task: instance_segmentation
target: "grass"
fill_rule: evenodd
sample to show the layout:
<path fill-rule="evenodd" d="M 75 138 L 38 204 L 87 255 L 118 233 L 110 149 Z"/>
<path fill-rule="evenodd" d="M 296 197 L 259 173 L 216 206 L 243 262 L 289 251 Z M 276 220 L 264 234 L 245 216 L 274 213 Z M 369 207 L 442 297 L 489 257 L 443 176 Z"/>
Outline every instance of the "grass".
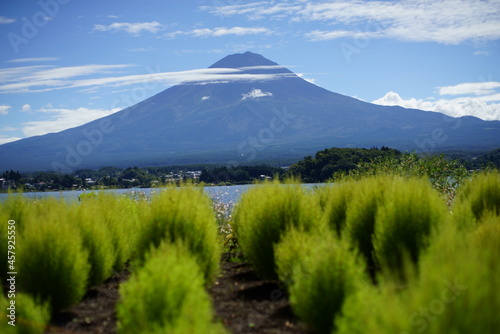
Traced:
<path fill-rule="evenodd" d="M 335 320 L 340 314 L 345 299 L 351 294 L 355 293 L 365 278 L 364 267 L 356 256 L 349 248 L 348 244 L 334 236 L 332 231 L 316 231 L 308 234 L 298 230 L 292 230 L 284 236 L 282 241 L 276 247 L 276 260 L 280 279 L 286 283 L 289 289 L 291 306 L 296 315 L 318 333 L 330 333 L 335 327 Z"/>
<path fill-rule="evenodd" d="M 210 298 L 204 288 L 205 280 L 203 273 L 189 248 L 179 243 L 175 244 L 164 242 L 147 256 L 144 265 L 126 282 L 120 286 L 120 292 L 121 300 L 117 306 L 118 330 L 119 334 L 154 333 L 225 333 L 222 325 L 212 322 L 213 317 Z"/>
<path fill-rule="evenodd" d="M 404 261 L 406 256 L 413 263 L 417 263 L 421 252 L 429 246 L 431 234 L 447 219 L 447 208 L 445 203 L 427 180 L 411 178 L 406 180 L 400 179 L 394 179 L 385 193 L 376 215 L 376 221 L 373 242 L 377 263 L 386 271 L 395 273 L 404 279 Z"/>
<path fill-rule="evenodd" d="M 497 333 L 500 328 L 498 313 L 500 306 L 500 298 L 497 292 L 500 264 L 498 260 L 500 253 L 500 217 L 492 215 L 473 231 L 458 230 L 451 221 L 446 223 L 440 234 L 436 235 L 428 251 L 423 254 L 419 264 L 419 273 L 409 277 L 404 288 L 395 285 L 390 281 L 383 280 L 377 287 L 367 286 L 347 299 L 343 309 L 343 316 L 337 319 L 337 333 L 428 333 L 432 334 L 445 333 Z"/>
<path fill-rule="evenodd" d="M 185 186 L 178 188 L 168 188 L 152 198 L 150 206 L 143 214 L 138 250 L 139 257 L 144 258 L 148 252 L 157 247 L 164 241 L 174 243 L 179 241 L 184 243 L 201 267 L 207 284 L 211 283 L 215 278 L 218 272 L 221 252 L 216 220 L 209 197 L 204 193 L 202 188 L 197 188 L 190 186 Z"/>
<path fill-rule="evenodd" d="M 130 198 L 123 196 L 116 196 L 111 194 L 99 193 L 98 195 L 86 197 L 81 200 L 81 205 L 88 214 L 92 216 L 102 224 L 107 227 L 111 234 L 111 240 L 113 245 L 115 262 L 114 260 L 113 269 L 118 271 L 123 269 L 125 263 L 133 257 L 137 251 L 138 237 L 142 222 L 140 221 L 139 208 L 144 207 L 144 203 L 140 201 L 136 202 Z"/>
<path fill-rule="evenodd" d="M 418 283 L 411 300 L 412 307 L 423 306 L 428 308 L 430 313 L 435 317 L 435 321 L 427 323 L 427 328 L 430 333 L 456 332 L 471 333 L 496 333 L 500 328 L 500 320 L 497 313 L 500 308 L 500 297 L 497 293 L 500 274 L 500 264 L 498 260 L 500 256 L 500 216 L 490 215 L 481 226 L 471 233 L 464 233 L 450 227 L 437 238 L 428 254 L 422 259 L 421 272 Z"/>
<path fill-rule="evenodd" d="M 0 261 L 0 277 L 2 281 L 8 271 L 8 265 L 7 261 L 8 253 L 8 240 L 16 241 L 23 228 L 29 212 L 29 206 L 31 202 L 26 198 L 20 194 L 10 194 L 4 202 L 0 201 L 0 257 L 3 261 Z M 15 221 L 14 227 L 9 229 L 8 221 L 12 220 Z"/>
<path fill-rule="evenodd" d="M 458 224 L 470 227 L 481 222 L 483 216 L 496 215 L 500 215 L 500 173 L 497 169 L 485 172 L 476 174 L 466 182 L 458 189 L 457 198 L 452 208 Z"/>
<path fill-rule="evenodd" d="M 341 236 L 345 229 L 348 207 L 354 194 L 352 185 L 351 183 L 343 182 L 344 183 L 335 184 L 331 186 L 326 186 L 320 187 L 315 190 L 316 199 L 324 213 L 326 219 L 332 230 L 336 231 L 337 235 Z"/>
<path fill-rule="evenodd" d="M 90 268 L 88 261 L 88 252 L 83 245 L 83 241 L 78 229 L 68 223 L 68 215 L 66 203 L 52 199 L 44 199 L 33 204 L 28 215 L 21 235 L 17 237 L 18 244 L 23 246 L 16 247 L 17 253 L 18 285 L 19 289 L 45 302 L 50 302 L 51 311 L 59 310 L 72 305 L 80 301 L 86 290 Z"/>
<path fill-rule="evenodd" d="M 102 212 L 104 208 L 98 200 L 90 199 L 82 203 L 73 204 L 69 208 L 69 219 L 79 228 L 84 247 L 88 252 L 89 255 L 88 260 L 90 264 L 89 283 L 90 286 L 101 284 L 106 279 L 111 276 L 116 260 L 116 254 L 113 242 L 113 236 L 109 227 L 106 223 Z"/>
<path fill-rule="evenodd" d="M 376 218 L 378 210 L 384 198 L 384 194 L 388 186 L 392 181 L 392 177 L 382 176 L 376 176 L 364 179 L 358 182 L 349 182 L 342 186 L 349 190 L 352 194 L 350 201 L 348 204 L 346 215 L 346 230 L 347 238 L 351 243 L 364 257 L 368 266 L 375 267 L 373 237 L 375 230 Z"/>
<path fill-rule="evenodd" d="M 327 252 L 331 250 L 333 244 L 339 241 L 335 238 L 333 233 L 325 228 L 307 232 L 297 229 L 291 229 L 284 234 L 281 241 L 274 246 L 274 250 L 276 265 L 276 270 L 279 280 L 288 288 L 293 285 L 294 279 L 299 272 L 303 272 L 306 268 L 309 262 L 313 260 L 319 252 Z"/>
<path fill-rule="evenodd" d="M 375 176 L 321 188 L 310 194 L 300 185 L 268 183 L 251 188 L 237 205 L 233 222 L 225 215 L 222 226 L 231 226 L 231 235 L 241 248 L 244 256 L 233 261 L 249 261 L 263 278 L 280 279 L 288 290 L 293 312 L 316 332 L 329 333 L 494 333 L 500 331 L 500 296 L 496 293 L 500 275 L 500 177 L 497 170 L 476 174 L 459 188 L 450 214 L 444 198 L 428 180 L 409 177 Z M 120 287 L 121 299 L 118 307 L 119 333 L 223 333 L 222 325 L 214 323 L 210 299 L 205 289 L 214 279 L 219 267 L 221 244 L 212 203 L 202 189 L 184 186 L 163 191 L 148 201 L 108 195 L 85 196 L 76 205 L 52 199 L 30 200 L 14 195 L 0 204 L 0 256 L 7 257 L 8 219 L 16 220 L 17 309 L 19 322 L 15 329 L 0 326 L 1 333 L 39 333 L 49 314 L 78 303 L 90 284 L 97 284 L 131 259 L 136 259 L 131 279 Z M 366 265 L 378 265 L 381 271 L 374 285 L 366 276 Z M 8 269 L 4 260 L 0 268 L 4 276 Z M 4 310 L 6 299 L 0 295 L 0 305 Z"/>
<path fill-rule="evenodd" d="M 2 212 L 7 216 L 9 220 L 15 220 L 18 229 L 22 230 L 30 210 L 30 204 L 34 201 L 25 197 L 19 193 L 10 193 L 6 200 L 4 202 L 0 202 L 0 212 Z"/>
<path fill-rule="evenodd" d="M 306 231 L 312 229 L 319 223 L 321 216 L 317 203 L 305 191 L 301 185 L 293 184 L 282 185 L 277 182 L 267 183 L 251 188 L 243 195 L 235 212 L 235 227 L 239 245 L 245 257 L 263 278 L 276 278 L 274 251 L 274 245 L 281 241 L 281 237 L 288 229 L 295 228 Z"/>
<path fill-rule="evenodd" d="M 446 200 L 447 204 L 451 204 L 455 196 L 457 188 L 465 181 L 469 174 L 468 170 L 458 160 L 448 160 L 442 154 L 425 157 L 420 157 L 414 153 L 405 153 L 400 156 L 377 157 L 372 162 L 363 162 L 359 163 L 356 169 L 350 170 L 348 174 L 342 171 L 335 173 L 332 178 L 336 182 L 340 180 L 360 180 L 372 176 L 393 176 L 405 178 L 427 178 L 432 185 Z"/>
<path fill-rule="evenodd" d="M 403 301 L 402 293 L 397 287 L 387 284 L 376 286 L 369 284 L 364 284 L 354 293 L 348 296 L 345 300 L 341 311 L 341 315 L 335 319 L 335 323 L 336 331 L 331 333 L 344 334 L 364 334 L 368 333 L 373 334 L 398 333 L 417 333 L 409 330 L 409 318 L 410 314 Z"/>

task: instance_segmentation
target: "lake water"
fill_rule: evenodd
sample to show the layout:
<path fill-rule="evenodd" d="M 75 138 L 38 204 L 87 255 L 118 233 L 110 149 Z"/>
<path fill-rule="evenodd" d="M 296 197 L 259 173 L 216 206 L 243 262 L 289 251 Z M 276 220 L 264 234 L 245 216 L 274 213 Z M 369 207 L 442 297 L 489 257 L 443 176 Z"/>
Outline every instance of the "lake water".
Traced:
<path fill-rule="evenodd" d="M 163 188 L 133 188 L 129 189 L 118 189 L 102 190 L 80 191 L 41 192 L 26 192 L 21 195 L 31 198 L 38 199 L 46 197 L 50 197 L 63 198 L 69 201 L 77 201 L 80 195 L 85 193 L 102 192 L 116 194 L 120 195 L 125 194 L 134 197 L 149 197 L 154 194 L 160 192 Z M 258 185 L 233 185 L 231 186 L 219 186 L 205 187 L 204 189 L 210 197 L 219 201 L 229 204 L 233 204 L 237 202 L 243 193 L 252 187 L 260 186 Z M 303 184 L 303 186 L 309 189 L 320 184 Z M 0 201 L 6 200 L 8 194 L 2 193 L 0 196 Z"/>

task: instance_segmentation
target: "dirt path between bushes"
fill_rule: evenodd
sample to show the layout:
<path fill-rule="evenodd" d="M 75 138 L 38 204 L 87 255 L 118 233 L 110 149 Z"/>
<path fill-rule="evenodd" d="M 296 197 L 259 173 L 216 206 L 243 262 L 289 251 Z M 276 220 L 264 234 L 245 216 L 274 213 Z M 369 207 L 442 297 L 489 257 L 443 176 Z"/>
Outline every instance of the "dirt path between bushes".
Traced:
<path fill-rule="evenodd" d="M 209 291 L 212 296 L 216 315 L 231 333 L 301 333 L 309 333 L 292 313 L 287 297 L 282 289 L 275 282 L 262 280 L 258 278 L 253 270 L 245 263 L 231 262 L 232 254 L 226 253 L 223 257 L 221 265 L 221 274 Z"/>
<path fill-rule="evenodd" d="M 47 334 L 64 333 L 70 334 L 85 333 L 116 333 L 116 314 L 115 307 L 119 297 L 119 284 L 129 279 L 130 273 L 127 268 L 121 272 L 115 274 L 101 285 L 90 289 L 80 303 L 63 312 L 56 314 L 53 318 L 45 333 Z"/>
<path fill-rule="evenodd" d="M 304 325 L 300 324 L 291 311 L 287 297 L 283 291 L 275 282 L 262 280 L 258 278 L 248 264 L 234 262 L 234 254 L 224 253 L 221 264 L 221 273 L 212 287 L 208 289 L 212 297 L 216 318 L 220 320 L 230 333 L 271 333 L 275 334 L 288 333 L 304 334 L 309 333 Z M 101 285 L 90 289 L 85 296 L 82 302 L 69 309 L 54 316 L 45 333 L 49 334 L 62 333 L 72 334 L 85 333 L 116 333 L 116 315 L 115 306 L 119 298 L 119 284 L 127 280 L 130 275 L 130 271 L 126 269 L 119 273 L 116 273 Z"/>

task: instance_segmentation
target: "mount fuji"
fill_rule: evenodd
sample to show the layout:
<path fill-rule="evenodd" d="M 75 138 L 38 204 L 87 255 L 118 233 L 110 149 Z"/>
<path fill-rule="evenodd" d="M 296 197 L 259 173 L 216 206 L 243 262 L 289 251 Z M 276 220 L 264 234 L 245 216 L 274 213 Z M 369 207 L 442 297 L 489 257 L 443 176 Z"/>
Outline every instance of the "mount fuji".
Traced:
<path fill-rule="evenodd" d="M 500 121 L 484 121 L 474 117 L 453 118 L 435 112 L 376 105 L 326 90 L 303 79 L 286 68 L 255 53 L 247 52 L 227 56 L 209 67 L 208 71 L 224 74 L 207 80 L 186 82 L 169 88 L 139 103 L 106 117 L 61 132 L 32 137 L 0 145 L 0 170 L 11 169 L 23 171 L 44 170 L 68 171 L 84 168 L 194 164 L 199 163 L 213 163 L 241 165 L 273 160 L 281 161 L 299 158 L 328 147 L 363 147 L 384 146 L 426 153 L 453 149 L 462 150 L 491 149 L 500 147 Z"/>

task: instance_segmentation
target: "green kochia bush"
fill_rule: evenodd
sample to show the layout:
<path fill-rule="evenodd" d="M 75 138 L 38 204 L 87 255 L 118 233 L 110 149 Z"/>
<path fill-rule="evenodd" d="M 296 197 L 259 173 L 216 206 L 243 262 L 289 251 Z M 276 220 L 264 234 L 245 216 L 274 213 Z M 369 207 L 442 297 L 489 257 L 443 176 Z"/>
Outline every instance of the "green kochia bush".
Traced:
<path fill-rule="evenodd" d="M 218 237 L 217 226 L 209 197 L 204 193 L 203 189 L 189 186 L 178 188 L 168 188 L 152 198 L 149 212 L 143 216 L 140 239 L 138 249 L 139 256 L 143 258 L 151 248 L 155 248 L 163 241 L 173 242 L 182 241 L 197 260 L 204 274 L 207 284 L 213 280 L 219 269 L 220 254 L 221 250 Z"/>
<path fill-rule="evenodd" d="M 476 231 L 456 231 L 453 225 L 447 224 L 434 239 L 427 252 L 420 257 L 420 274 L 410 276 L 404 290 L 397 289 L 386 281 L 382 281 L 378 288 L 365 287 L 364 292 L 347 298 L 343 311 L 343 316 L 337 319 L 338 334 L 385 333 L 500 333 L 500 319 L 497 314 L 500 307 L 500 297 L 498 290 L 500 271 L 500 235 L 499 231 L 500 221 L 498 216 L 490 215 L 483 222 Z"/>
<path fill-rule="evenodd" d="M 343 305 L 342 311 L 342 315 L 336 318 L 335 322 L 336 330 L 334 333 L 340 334 L 378 334 L 395 333 L 399 334 L 414 333 L 409 331 L 409 319 L 410 315 L 402 299 L 402 292 L 397 290 L 394 286 L 388 285 L 374 286 L 370 284 L 365 284 L 357 291 L 346 298 Z"/>
<path fill-rule="evenodd" d="M 477 174 L 461 186 L 458 190 L 455 202 L 453 206 L 453 211 L 456 221 L 462 226 L 470 226 L 480 222 L 484 216 L 495 215 L 500 216 L 500 173 L 497 169 L 492 171 L 482 172 Z"/>
<path fill-rule="evenodd" d="M 89 250 L 89 260 L 92 266 L 89 281 L 90 285 L 98 284 L 110 276 L 113 270 L 121 270 L 126 262 L 131 259 L 136 251 L 140 226 L 137 209 L 139 204 L 126 197 L 102 193 L 96 194 L 90 193 L 80 198 L 80 203 L 71 206 L 71 220 L 81 231 L 85 247 Z"/>
<path fill-rule="evenodd" d="M 115 196 L 110 194 L 100 193 L 96 196 L 91 196 L 87 198 L 83 198 L 81 202 L 82 207 L 89 207 L 89 210 L 93 211 L 93 215 L 100 216 L 94 218 L 106 226 L 111 234 L 111 238 L 114 250 L 114 269 L 119 270 L 123 269 L 125 263 L 133 257 L 137 249 L 138 238 L 141 222 L 139 221 L 138 204 L 131 199 L 123 196 Z"/>
<path fill-rule="evenodd" d="M 343 182 L 345 183 L 335 184 L 331 186 L 324 186 L 316 189 L 315 193 L 316 197 L 320 204 L 320 205 L 324 212 L 326 220 L 332 230 L 336 231 L 338 236 L 341 236 L 345 228 L 348 207 L 354 193 L 352 183 Z"/>
<path fill-rule="evenodd" d="M 368 266 L 375 267 L 375 260 L 373 256 L 373 236 L 375 231 L 376 217 L 379 207 L 384 199 L 384 193 L 393 178 L 388 176 L 376 176 L 364 179 L 358 182 L 348 182 L 343 187 L 350 190 L 352 194 L 347 207 L 346 218 L 346 226 L 347 236 L 352 244 L 366 259 Z"/>
<path fill-rule="evenodd" d="M 0 332 L 6 334 L 41 334 L 45 332 L 45 327 L 48 323 L 50 319 L 50 314 L 48 304 L 39 304 L 34 301 L 32 297 L 26 294 L 17 292 L 15 298 L 11 299 L 7 299 L 4 295 L 0 293 L 0 318 L 2 319 L 0 322 Z M 15 319 L 14 326 L 8 324 L 11 320 L 8 316 L 10 312 L 7 308 L 11 306 L 10 301 L 15 301 Z"/>
<path fill-rule="evenodd" d="M 101 283 L 106 279 L 111 276 L 116 259 L 116 254 L 113 242 L 113 236 L 107 223 L 106 225 L 102 210 L 107 208 L 102 207 L 98 201 L 91 199 L 70 206 L 70 220 L 80 231 L 85 249 L 87 249 L 89 254 L 89 262 L 91 266 L 89 278 L 89 285 L 93 286 Z"/>
<path fill-rule="evenodd" d="M 279 243 L 275 244 L 274 250 L 276 265 L 276 270 L 279 280 L 285 284 L 288 288 L 293 284 L 296 273 L 305 271 L 307 267 L 308 263 L 315 260 L 318 253 L 331 251 L 338 239 L 333 237 L 335 233 L 325 228 L 319 228 L 309 232 L 305 232 L 299 229 L 292 229 L 286 232 Z"/>
<path fill-rule="evenodd" d="M 306 194 L 302 186 L 290 184 L 284 185 L 277 183 L 267 183 L 250 188 L 242 197 L 235 213 L 235 225 L 239 243 L 246 258 L 263 278 L 276 278 L 273 246 L 280 241 L 281 237 L 288 229 L 295 228 L 306 231 L 312 229 L 319 223 L 321 215 L 319 207 L 312 197 Z"/>
<path fill-rule="evenodd" d="M 0 202 L 0 211 L 7 215 L 9 220 L 15 220 L 17 229 L 21 230 L 28 215 L 29 215 L 30 207 L 34 201 L 27 198 L 19 193 L 13 193 L 8 195 L 8 198 L 4 202 Z"/>
<path fill-rule="evenodd" d="M 364 266 L 350 249 L 347 243 L 337 238 L 329 231 L 316 231 L 308 234 L 298 230 L 293 230 L 283 236 L 282 240 L 276 247 L 276 259 L 279 276 L 288 286 L 292 308 L 295 314 L 319 333 L 330 333 L 334 327 L 334 321 L 340 314 L 345 299 L 350 295 L 356 292 L 366 279 L 364 272 Z"/>
<path fill-rule="evenodd" d="M 0 262 L 0 277 L 4 283 L 4 277 L 9 270 L 8 269 L 7 256 L 8 258 L 8 222 L 11 218 L 9 217 L 9 213 L 6 209 L 5 205 L 0 201 L 0 257 L 1 261 Z M 18 231 L 14 232 L 15 233 Z"/>
<path fill-rule="evenodd" d="M 163 243 L 148 255 L 144 264 L 129 280 L 120 286 L 120 301 L 117 306 L 118 328 L 118 333 L 122 334 L 151 333 L 224 333 L 223 325 L 212 323 L 213 316 L 210 299 L 204 288 L 204 277 L 196 260 L 187 247 L 177 244 Z"/>
<path fill-rule="evenodd" d="M 52 199 L 44 199 L 33 205 L 24 225 L 22 233 L 17 239 L 20 246 L 16 248 L 17 252 L 18 285 L 19 289 L 34 296 L 50 303 L 52 311 L 60 310 L 80 301 L 86 290 L 90 267 L 88 260 L 88 253 L 83 246 L 82 239 L 78 228 L 69 224 L 66 203 Z"/>
<path fill-rule="evenodd" d="M 405 258 L 410 259 L 413 263 L 417 263 L 421 252 L 429 245 L 429 239 L 431 235 L 447 218 L 447 208 L 444 201 L 426 180 L 420 179 L 411 179 L 405 180 L 395 179 L 385 192 L 384 199 L 377 212 L 376 219 L 374 241 L 375 254 L 378 262 L 386 270 L 398 273 L 403 279 L 404 263 Z"/>
<path fill-rule="evenodd" d="M 8 271 L 7 265 L 8 247 L 8 236 L 15 234 L 15 238 L 17 238 L 21 232 L 27 216 L 29 209 L 30 202 L 21 194 L 9 194 L 8 198 L 4 201 L 0 201 L 0 274 L 0 278 L 4 277 Z M 9 219 L 15 221 L 15 228 L 8 229 L 8 223 Z M 13 240 L 12 236 L 10 240 Z"/>
<path fill-rule="evenodd" d="M 438 236 L 431 246 L 428 253 L 422 258 L 419 291 L 415 291 L 414 302 L 427 307 L 436 318 L 435 322 L 427 324 L 430 333 L 500 333 L 500 319 L 497 314 L 500 307 L 500 295 L 497 290 L 500 283 L 500 223 L 500 217 L 491 214 L 482 216 L 482 224 L 474 230 L 467 233 L 462 233 L 450 227 Z M 441 309 L 429 303 L 435 298 L 440 299 Z M 443 297 L 443 289 L 447 289 L 447 294 Z"/>

